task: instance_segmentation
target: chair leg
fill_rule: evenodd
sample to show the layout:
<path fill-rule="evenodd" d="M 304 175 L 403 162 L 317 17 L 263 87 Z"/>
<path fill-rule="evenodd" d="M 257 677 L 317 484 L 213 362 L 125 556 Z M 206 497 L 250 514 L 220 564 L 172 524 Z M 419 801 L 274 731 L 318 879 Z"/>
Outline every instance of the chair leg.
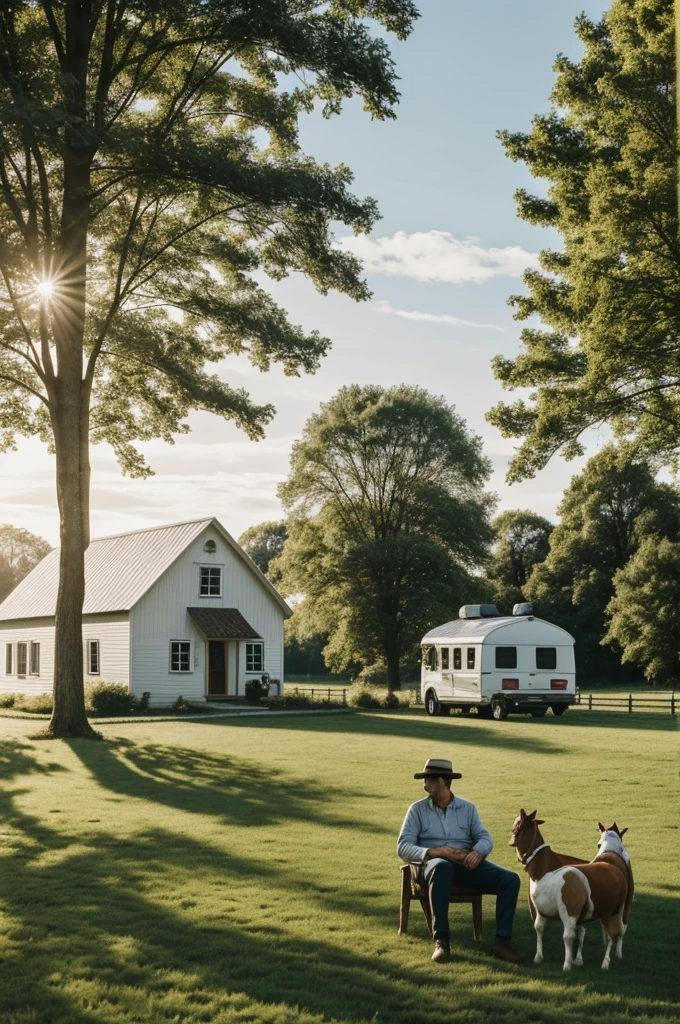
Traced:
<path fill-rule="evenodd" d="M 477 941 L 482 941 L 482 901 L 480 899 L 472 902 L 473 932 L 474 939 Z"/>
<path fill-rule="evenodd" d="M 424 894 L 419 897 L 420 901 L 427 923 L 430 935 L 433 935 L 433 919 L 428 894 Z"/>
<path fill-rule="evenodd" d="M 410 880 L 408 871 L 402 871 L 402 886 L 399 925 L 398 934 L 407 934 L 411 896 Z"/>

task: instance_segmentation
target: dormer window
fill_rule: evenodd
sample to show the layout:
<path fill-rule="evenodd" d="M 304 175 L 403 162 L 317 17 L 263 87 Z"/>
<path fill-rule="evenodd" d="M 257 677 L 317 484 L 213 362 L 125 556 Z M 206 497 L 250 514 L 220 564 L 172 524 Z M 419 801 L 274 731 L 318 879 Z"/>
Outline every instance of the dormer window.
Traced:
<path fill-rule="evenodd" d="M 199 593 L 201 597 L 221 597 L 222 591 L 222 566 L 200 566 L 200 578 Z"/>

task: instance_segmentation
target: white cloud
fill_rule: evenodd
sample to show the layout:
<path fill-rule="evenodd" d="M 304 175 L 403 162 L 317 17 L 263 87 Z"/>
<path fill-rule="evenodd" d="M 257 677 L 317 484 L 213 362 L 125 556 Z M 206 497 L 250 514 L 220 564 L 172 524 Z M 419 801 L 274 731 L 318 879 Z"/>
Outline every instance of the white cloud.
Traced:
<path fill-rule="evenodd" d="M 477 328 L 486 328 L 504 332 L 504 328 L 493 324 L 480 323 L 471 321 L 447 314 L 435 314 L 422 311 L 410 311 L 394 308 L 388 301 L 380 300 L 374 304 L 374 308 L 379 312 L 390 315 L 394 315 L 409 320 L 443 323 L 459 326 L 467 326 Z"/>
<path fill-rule="evenodd" d="M 493 247 L 486 249 L 477 244 L 479 239 L 471 237 L 459 240 L 448 232 L 432 230 L 427 232 L 398 232 L 391 237 L 371 238 L 364 235 L 352 236 L 343 239 L 340 244 L 361 259 L 367 272 L 407 277 L 420 281 L 462 284 L 469 282 L 480 283 L 499 275 L 518 277 L 529 267 L 538 267 L 538 254 L 525 251 L 520 246 Z"/>

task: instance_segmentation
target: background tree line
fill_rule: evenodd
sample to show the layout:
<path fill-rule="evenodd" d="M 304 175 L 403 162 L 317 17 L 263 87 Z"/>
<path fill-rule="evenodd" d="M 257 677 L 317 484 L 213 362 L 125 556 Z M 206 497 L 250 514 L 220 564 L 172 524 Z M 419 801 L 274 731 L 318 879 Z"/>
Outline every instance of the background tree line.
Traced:
<path fill-rule="evenodd" d="M 536 614 L 562 626 L 575 637 L 579 676 L 613 682 L 644 671 L 651 679 L 668 679 L 677 674 L 676 630 L 666 608 L 669 592 L 674 593 L 676 564 L 680 564 L 680 491 L 656 480 L 655 467 L 628 445 L 606 445 L 570 483 L 558 508 L 558 526 L 528 510 L 508 510 L 492 520 L 494 497 L 484 489 L 490 472 L 478 441 L 443 400 L 409 386 L 387 389 L 357 386 L 343 389 L 310 420 L 292 455 L 290 476 L 279 492 L 289 513 L 287 520 L 253 527 L 239 539 L 259 567 L 293 601 L 295 613 L 287 628 L 287 670 L 317 675 L 320 671 L 349 672 L 399 688 L 402 671 L 417 665 L 420 638 L 431 627 L 456 617 L 461 604 L 492 600 L 503 614 L 511 614 L 515 602 L 532 601 Z"/>

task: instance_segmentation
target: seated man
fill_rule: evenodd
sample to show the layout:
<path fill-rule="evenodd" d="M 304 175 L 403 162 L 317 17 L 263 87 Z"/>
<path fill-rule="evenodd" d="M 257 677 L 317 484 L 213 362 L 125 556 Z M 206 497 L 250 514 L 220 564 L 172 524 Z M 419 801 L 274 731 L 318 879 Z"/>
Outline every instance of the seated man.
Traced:
<path fill-rule="evenodd" d="M 431 959 L 441 962 L 450 959 L 450 947 L 448 914 L 451 885 L 476 889 L 482 893 L 496 895 L 496 932 L 494 955 L 503 960 L 518 962 L 524 959 L 524 955 L 513 950 L 510 943 L 513 919 L 520 887 L 520 876 L 485 859 L 493 848 L 493 842 L 473 804 L 451 793 L 451 781 L 462 777 L 460 773 L 453 772 L 451 761 L 443 759 L 428 759 L 422 772 L 415 773 L 414 778 L 423 780 L 427 797 L 416 802 L 408 810 L 398 840 L 398 853 L 404 862 L 419 865 L 420 879 L 428 888 L 432 912 L 435 948 Z"/>

